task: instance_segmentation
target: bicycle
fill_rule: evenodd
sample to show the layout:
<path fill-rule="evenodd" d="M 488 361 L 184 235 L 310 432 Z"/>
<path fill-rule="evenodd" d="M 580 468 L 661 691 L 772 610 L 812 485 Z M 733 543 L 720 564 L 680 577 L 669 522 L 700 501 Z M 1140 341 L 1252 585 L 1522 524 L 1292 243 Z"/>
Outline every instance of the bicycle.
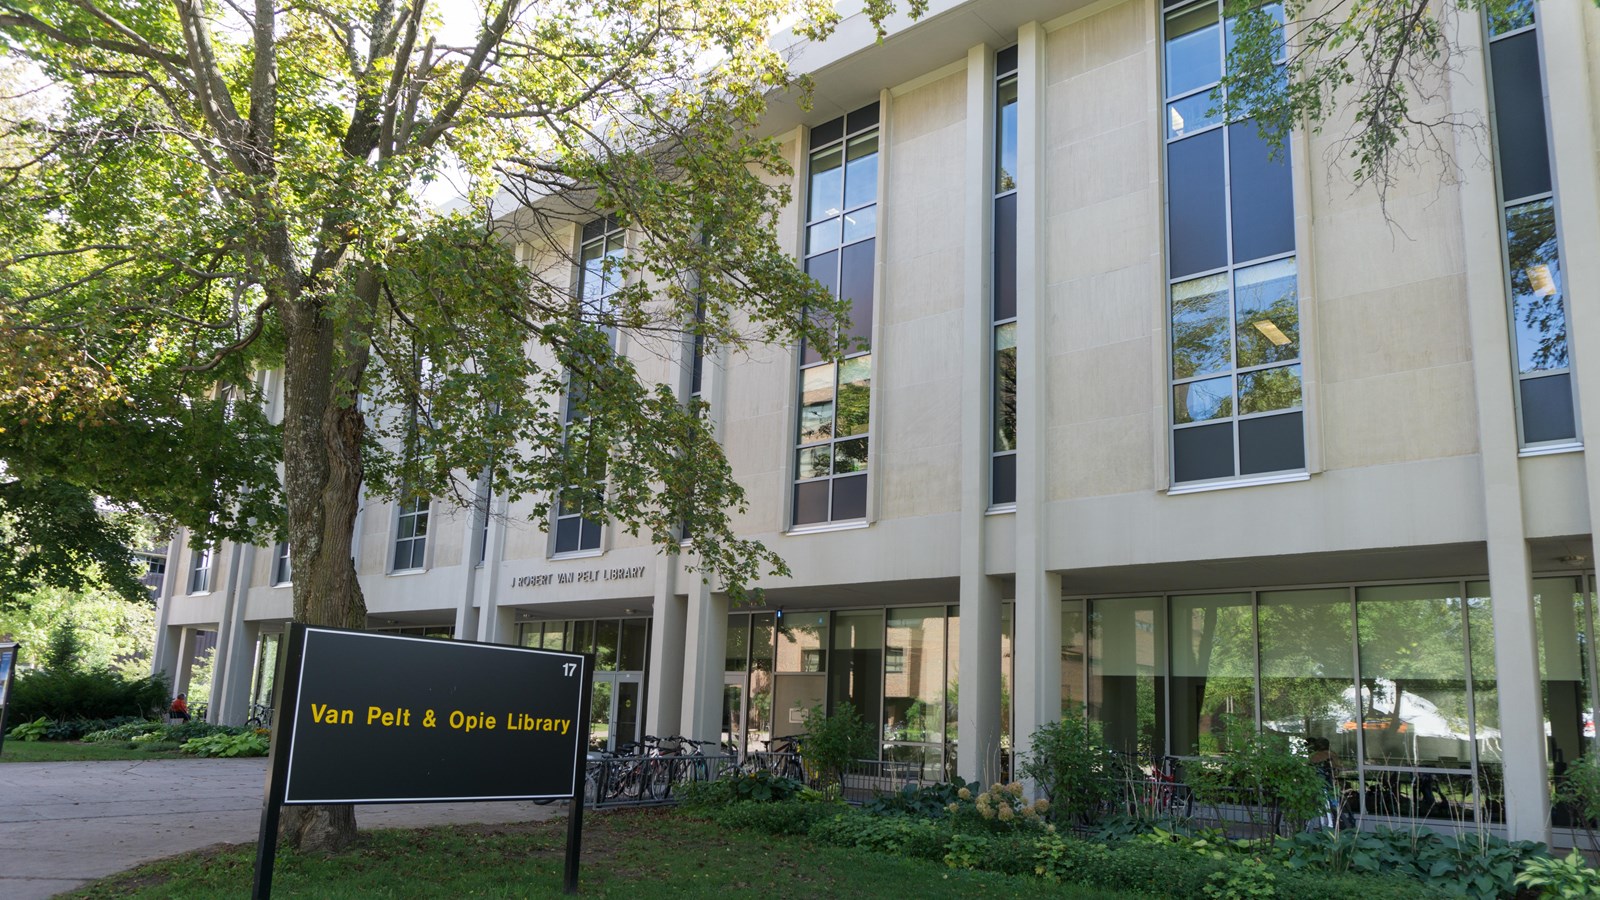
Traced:
<path fill-rule="evenodd" d="M 274 710 L 272 706 L 258 703 L 252 703 L 244 725 L 250 728 L 272 728 Z"/>

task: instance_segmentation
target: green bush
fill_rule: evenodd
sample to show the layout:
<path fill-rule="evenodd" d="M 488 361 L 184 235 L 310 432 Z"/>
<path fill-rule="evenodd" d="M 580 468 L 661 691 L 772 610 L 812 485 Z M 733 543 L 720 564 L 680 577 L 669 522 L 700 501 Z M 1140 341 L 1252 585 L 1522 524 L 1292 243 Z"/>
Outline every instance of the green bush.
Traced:
<path fill-rule="evenodd" d="M 64 741 L 79 740 L 89 734 L 130 723 L 144 721 L 135 717 L 124 716 L 107 719 L 71 719 L 52 723 L 42 738 L 48 741 Z"/>
<path fill-rule="evenodd" d="M 1068 712 L 1058 721 L 1041 726 L 1030 738 L 1030 749 L 1020 767 L 1020 774 L 1040 786 L 1052 807 L 1051 818 L 1070 824 L 1091 823 L 1103 815 L 1117 798 L 1121 773 L 1117 758 L 1103 738 L 1100 723 L 1086 719 L 1080 712 Z"/>
<path fill-rule="evenodd" d="M 1009 785 L 995 784 L 985 791 L 975 792 L 969 787 L 957 790 L 957 799 L 946 808 L 957 832 L 969 833 L 1005 833 L 1015 831 L 1038 831 L 1044 828 L 1051 803 L 1042 799 L 1029 802 L 1019 781 Z"/>
<path fill-rule="evenodd" d="M 950 782 L 921 786 L 909 783 L 899 791 L 877 795 L 862 806 L 865 811 L 880 815 L 908 815 L 932 818 L 943 818 L 950 814 L 949 805 L 960 800 L 960 791 L 966 789 L 969 795 L 980 788 L 976 783 L 970 783 L 958 776 Z"/>
<path fill-rule="evenodd" d="M 817 821 L 808 832 L 809 838 L 819 843 L 842 847 L 868 849 L 915 858 L 935 860 L 944 858 L 953 833 L 948 825 L 932 820 L 898 816 L 879 816 L 853 810 Z"/>
<path fill-rule="evenodd" d="M 852 761 L 876 756 L 876 728 L 870 723 L 866 722 L 850 702 L 842 702 L 837 705 L 832 715 L 827 715 L 821 705 L 814 707 L 805 714 L 804 723 L 807 733 L 801 747 L 803 759 L 807 767 L 815 771 L 823 785 L 839 783 L 846 768 Z"/>
<path fill-rule="evenodd" d="M 180 748 L 183 752 L 205 757 L 242 757 L 267 755 L 269 748 L 268 739 L 253 732 L 235 734 L 217 733 L 209 736 L 190 739 L 183 743 Z"/>
<path fill-rule="evenodd" d="M 101 668 L 84 670 L 36 670 L 21 674 L 14 680 L 8 713 L 29 721 L 44 716 L 59 722 L 78 720 L 103 720 L 123 717 L 148 718 L 166 710 L 168 686 L 164 673 L 140 678 L 128 678 L 112 670 Z"/>
<path fill-rule="evenodd" d="M 1291 868 L 1306 871 L 1382 874 L 1403 877 L 1437 892 L 1462 897 L 1489 899 L 1516 894 L 1515 877 L 1528 861 L 1548 854 L 1544 844 L 1523 841 L 1511 842 L 1495 836 L 1469 833 L 1445 837 L 1427 829 L 1407 830 L 1380 828 L 1370 832 L 1351 829 L 1297 834 L 1278 844 L 1277 853 Z"/>
<path fill-rule="evenodd" d="M 1547 857 L 1537 857 L 1527 860 L 1522 871 L 1515 877 L 1515 884 L 1520 887 L 1538 892 L 1538 896 L 1545 898 L 1575 898 L 1600 896 L 1600 874 L 1587 866 L 1583 856 L 1577 849 L 1573 849 L 1568 856 L 1560 860 Z"/>
<path fill-rule="evenodd" d="M 1212 806 L 1243 804 L 1250 810 L 1253 819 L 1275 829 L 1280 818 L 1288 823 L 1291 834 L 1328 810 L 1327 787 L 1322 774 L 1308 762 L 1306 754 L 1292 742 L 1289 736 L 1270 732 L 1255 732 L 1249 724 L 1236 723 L 1228 729 L 1228 756 L 1200 761 L 1185 768 L 1196 802 Z"/>
<path fill-rule="evenodd" d="M 35 742 L 41 740 L 52 723 L 47 717 L 40 717 L 32 721 L 23 722 L 13 727 L 7 734 L 10 739 L 28 742 Z"/>

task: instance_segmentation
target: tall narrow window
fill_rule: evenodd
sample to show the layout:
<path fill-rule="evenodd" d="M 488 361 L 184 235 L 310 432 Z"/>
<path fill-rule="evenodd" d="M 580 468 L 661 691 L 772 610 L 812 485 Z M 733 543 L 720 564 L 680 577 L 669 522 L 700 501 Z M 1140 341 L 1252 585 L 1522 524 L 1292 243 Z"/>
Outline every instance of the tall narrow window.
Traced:
<path fill-rule="evenodd" d="M 292 581 L 292 570 L 291 547 L 289 542 L 283 541 L 276 544 L 273 564 L 272 583 L 276 585 L 289 585 Z"/>
<path fill-rule="evenodd" d="M 424 497 L 413 497 L 400 502 L 397 518 L 397 527 L 392 570 L 397 571 L 421 569 L 425 566 L 425 553 L 428 529 L 430 501 Z"/>
<path fill-rule="evenodd" d="M 1016 389 L 1017 385 L 1016 250 L 1018 144 L 1017 121 L 1018 106 L 1017 47 L 1013 47 L 997 52 L 996 71 L 994 173 L 992 308 L 993 338 L 993 382 L 994 386 L 991 485 L 990 505 L 1005 505 L 1016 501 Z"/>
<path fill-rule="evenodd" d="M 211 589 L 211 570 L 213 555 L 213 549 L 209 547 L 193 550 L 188 587 L 188 593 L 193 594 L 208 593 Z"/>
<path fill-rule="evenodd" d="M 1560 445 L 1577 440 L 1568 340 L 1568 321 L 1556 219 L 1535 3 L 1525 0 L 1490 18 L 1489 56 L 1494 110 L 1497 167 L 1504 225 L 1503 235 L 1508 281 L 1508 306 L 1517 372 L 1520 441 L 1523 446 Z"/>
<path fill-rule="evenodd" d="M 625 251 L 625 230 L 610 216 L 589 223 L 584 227 L 581 246 L 578 292 L 583 317 L 604 330 L 614 347 L 615 329 L 611 321 L 610 299 L 621 286 L 617 263 Z M 555 526 L 555 553 L 596 551 L 601 547 L 602 523 L 595 514 L 601 504 L 600 497 L 571 488 L 563 491 L 557 503 Z M 563 415 L 567 434 L 582 426 L 587 416 L 582 408 L 583 386 L 576 378 L 570 378 Z M 596 480 L 603 474 L 603 461 L 594 464 L 602 469 Z"/>
<path fill-rule="evenodd" d="M 1166 154 L 1173 482 L 1193 483 L 1305 469 L 1298 297 L 1290 157 L 1287 145 L 1275 154 L 1250 119 L 1227 123 L 1213 110 L 1221 104 L 1218 87 L 1233 24 L 1217 0 L 1167 0 L 1164 18 L 1166 122 Z M 1281 5 L 1267 3 L 1263 8 L 1281 20 Z"/>
<path fill-rule="evenodd" d="M 863 519 L 866 515 L 870 385 L 872 369 L 870 339 L 873 320 L 878 167 L 878 106 L 874 103 L 811 130 L 813 146 L 808 162 L 806 271 L 834 293 L 850 301 L 849 345 L 840 361 L 824 360 L 813 347 L 802 346 L 799 415 L 797 430 L 793 521 L 796 526 Z"/>

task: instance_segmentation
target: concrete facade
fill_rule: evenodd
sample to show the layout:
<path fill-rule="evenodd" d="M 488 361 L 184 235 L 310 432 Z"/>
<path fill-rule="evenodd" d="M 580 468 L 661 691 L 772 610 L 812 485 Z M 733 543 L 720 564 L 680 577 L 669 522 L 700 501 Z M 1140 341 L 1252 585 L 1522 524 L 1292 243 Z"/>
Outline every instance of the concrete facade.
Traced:
<path fill-rule="evenodd" d="M 706 361 L 704 396 L 750 507 L 734 524 L 782 554 L 794 576 L 765 586 L 770 614 L 943 607 L 944 725 L 918 733 L 967 778 L 989 775 L 1071 702 L 1082 677 L 1092 711 L 1115 694 L 1111 662 L 1085 667 L 1069 646 L 1076 616 L 1088 616 L 1088 653 L 1106 661 L 1119 598 L 1158 598 L 1138 677 L 1155 680 L 1157 718 L 1173 718 L 1181 596 L 1238 593 L 1261 629 L 1279 591 L 1348 590 L 1352 621 L 1390 585 L 1452 584 L 1464 624 L 1478 583 L 1492 596 L 1492 629 L 1472 629 L 1465 751 L 1401 765 L 1368 752 L 1402 717 L 1398 685 L 1363 632 L 1352 639 L 1360 677 L 1348 726 L 1356 795 L 1374 805 L 1389 772 L 1451 781 L 1455 763 L 1476 783 L 1471 818 L 1520 838 L 1549 839 L 1549 772 L 1572 758 L 1541 711 L 1556 676 L 1538 662 L 1567 640 L 1534 605 L 1549 577 L 1571 579 L 1580 609 L 1592 607 L 1592 533 L 1600 482 L 1585 448 L 1600 432 L 1600 336 L 1600 208 L 1600 12 L 1583 0 L 1538 3 L 1578 436 L 1561 448 L 1519 446 L 1517 383 L 1492 129 L 1455 133 L 1454 167 L 1425 159 L 1389 189 L 1386 206 L 1343 179 L 1338 124 L 1290 138 L 1305 466 L 1270 478 L 1174 481 L 1163 102 L 1163 9 L 1145 0 L 1060 3 L 945 0 L 915 24 L 896 18 L 881 46 L 854 14 L 826 44 L 800 47 L 796 60 L 818 83 L 814 110 L 775 107 L 771 124 L 797 174 L 779 235 L 799 258 L 811 127 L 875 102 L 880 109 L 868 514 L 821 528 L 792 528 L 798 351 L 771 345 Z M 638 673 L 641 731 L 717 740 L 732 696 L 768 698 L 764 733 L 783 720 L 748 651 L 741 682 L 729 670 L 730 627 L 760 629 L 676 560 L 610 527 L 598 552 L 560 556 L 525 507 L 494 499 L 479 565 L 480 514 L 432 503 L 424 568 L 392 573 L 396 510 L 373 500 L 359 514 L 356 552 L 373 628 L 419 628 L 481 640 L 527 642 L 528 623 L 649 620 L 649 660 Z M 290 617 L 289 588 L 274 584 L 273 548 L 219 548 L 205 590 L 187 591 L 195 550 L 177 542 L 162 592 L 157 666 L 176 670 L 188 633 L 219 632 L 212 717 L 242 721 L 259 675 L 256 649 Z M 991 505 L 988 482 L 995 387 L 990 334 L 996 51 L 1015 46 L 1017 71 L 1017 502 Z M 1438 108 L 1487 123 L 1492 111 L 1482 25 L 1460 15 L 1462 63 L 1437 93 Z M 1271 659 L 1254 655 L 1256 726 L 1277 727 L 1264 711 Z M 623 345 L 670 381 L 683 358 Z M 802 661 L 775 688 L 801 695 L 814 688 Z M 621 576 L 561 584 L 560 576 L 597 570 Z M 843 648 L 837 623 L 832 652 L 875 653 L 863 644 Z M 883 644 L 884 689 L 898 676 Z M 1184 756 L 1187 747 L 1139 747 Z"/>

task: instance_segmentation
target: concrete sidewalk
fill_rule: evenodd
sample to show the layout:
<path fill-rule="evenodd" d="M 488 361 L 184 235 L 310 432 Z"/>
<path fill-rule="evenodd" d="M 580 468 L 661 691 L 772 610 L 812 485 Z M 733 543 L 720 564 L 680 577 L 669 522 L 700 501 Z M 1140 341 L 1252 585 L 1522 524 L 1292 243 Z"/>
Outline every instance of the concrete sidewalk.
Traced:
<path fill-rule="evenodd" d="M 222 842 L 254 842 L 258 833 L 266 770 L 265 758 L 40 763 L 0 763 L 0 899 L 40 900 L 144 862 Z M 522 822 L 564 815 L 564 806 L 513 802 L 363 806 L 356 814 L 362 828 L 409 827 L 440 824 Z"/>

